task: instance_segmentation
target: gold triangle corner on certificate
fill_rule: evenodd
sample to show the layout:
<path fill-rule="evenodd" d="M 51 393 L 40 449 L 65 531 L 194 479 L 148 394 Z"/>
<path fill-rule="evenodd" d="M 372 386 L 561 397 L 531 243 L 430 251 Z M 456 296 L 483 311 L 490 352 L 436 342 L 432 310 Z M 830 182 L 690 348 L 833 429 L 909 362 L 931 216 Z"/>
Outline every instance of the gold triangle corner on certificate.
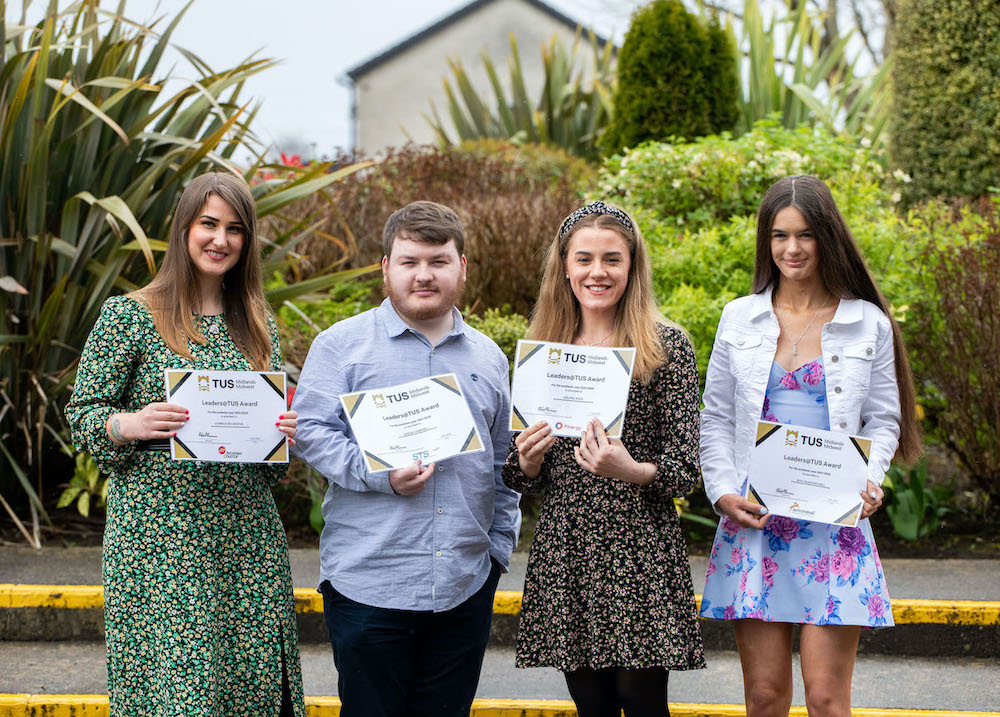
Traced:
<path fill-rule="evenodd" d="M 261 378 L 277 392 L 282 398 L 286 398 L 287 394 L 285 381 L 286 379 L 285 375 L 281 373 L 260 373 Z"/>
<path fill-rule="evenodd" d="M 167 370 L 167 378 L 168 394 L 172 394 L 176 387 L 186 379 L 192 372 L 184 370 Z"/>
<path fill-rule="evenodd" d="M 461 452 L 477 451 L 482 449 L 483 447 L 477 432 L 473 429 L 462 448 Z"/>
<path fill-rule="evenodd" d="M 264 459 L 265 462 L 278 462 L 283 463 L 288 461 L 288 450 L 287 439 L 283 437 L 278 444 Z"/>
<path fill-rule="evenodd" d="M 361 392 L 353 394 L 348 394 L 341 397 L 341 399 L 346 409 L 349 416 L 353 416 L 360 402 L 364 396 L 366 392 Z"/>
<path fill-rule="evenodd" d="M 864 460 L 865 464 L 868 464 L 870 459 L 871 444 L 871 440 L 868 439 L 851 437 L 850 440 Z"/>
<path fill-rule="evenodd" d="M 524 364 L 527 360 L 541 349 L 544 344 L 522 340 L 518 342 L 519 344 L 519 351 L 517 361 L 517 365 L 518 367 Z"/>
<path fill-rule="evenodd" d="M 512 405 L 510 424 L 513 430 L 520 431 L 525 430 L 528 426 L 525 420 L 516 407 Z"/>
<path fill-rule="evenodd" d="M 391 469 L 390 465 L 381 459 L 366 451 L 365 454 L 370 470 L 375 471 L 379 471 Z"/>
<path fill-rule="evenodd" d="M 747 501 L 751 503 L 751 504 L 760 505 L 766 508 L 767 507 L 763 500 L 759 496 L 756 491 L 751 484 L 748 489 Z"/>
<path fill-rule="evenodd" d="M 605 429 L 605 434 L 612 438 L 620 438 L 622 427 L 622 414 L 619 414 L 616 418 L 611 421 L 609 425 Z"/>
<path fill-rule="evenodd" d="M 852 526 L 856 525 L 856 518 L 858 511 L 861 507 L 861 503 L 856 505 L 849 511 L 837 519 L 834 523 L 843 525 Z"/>
<path fill-rule="evenodd" d="M 460 393 L 460 389 L 456 377 L 452 374 L 435 377 L 431 380 L 450 389 L 456 393 Z"/>
<path fill-rule="evenodd" d="M 180 440 L 175 437 L 172 439 L 174 447 L 174 455 L 176 459 L 182 459 L 197 460 L 197 458 L 189 448 Z"/>
<path fill-rule="evenodd" d="M 757 427 L 757 433 L 755 443 L 755 445 L 759 445 L 767 438 L 778 430 L 782 424 L 777 424 L 761 421 L 759 421 Z"/>
<path fill-rule="evenodd" d="M 636 354 L 636 350 L 631 348 L 626 349 L 615 349 L 613 352 L 627 373 L 631 373 Z"/>

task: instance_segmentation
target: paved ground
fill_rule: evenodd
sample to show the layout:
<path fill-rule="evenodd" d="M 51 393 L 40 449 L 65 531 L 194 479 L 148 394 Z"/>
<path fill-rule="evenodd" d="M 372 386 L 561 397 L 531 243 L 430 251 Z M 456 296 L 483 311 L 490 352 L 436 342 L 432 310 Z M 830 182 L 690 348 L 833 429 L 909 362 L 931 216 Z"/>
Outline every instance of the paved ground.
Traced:
<path fill-rule="evenodd" d="M 854 674 L 853 702 L 856 707 L 991 711 L 1000 706 L 1000 660 L 951 658 L 934 660 L 885 656 L 860 656 Z M 0 693 L 106 694 L 106 675 L 103 643 L 3 643 L 0 652 Z M 570 699 L 560 672 L 553 669 L 516 670 L 513 649 L 490 649 L 487 653 L 477 698 Z M 707 655 L 709 667 L 705 670 L 670 674 L 670 700 L 676 702 L 738 704 L 743 702 L 741 671 L 735 653 L 713 652 Z M 320 645 L 301 646 L 306 695 L 337 695 L 336 675 L 329 647 Z M 794 705 L 805 704 L 796 661 Z"/>
<path fill-rule="evenodd" d="M 947 559 L 939 560 L 885 559 L 883 564 L 891 597 L 904 598 L 981 600 L 1000 600 L 1000 561 L 977 559 L 973 560 Z M 0 546 L 0 583 L 41 584 L 101 584 L 100 548 L 44 548 L 38 551 L 22 546 Z M 298 588 L 316 587 L 319 575 L 318 550 L 298 549 L 290 551 L 294 585 Z M 502 575 L 499 590 L 522 590 L 527 558 L 526 553 L 514 553 L 510 573 Z M 703 589 L 707 561 L 705 557 L 692 557 L 691 562 L 692 577 L 696 593 Z"/>

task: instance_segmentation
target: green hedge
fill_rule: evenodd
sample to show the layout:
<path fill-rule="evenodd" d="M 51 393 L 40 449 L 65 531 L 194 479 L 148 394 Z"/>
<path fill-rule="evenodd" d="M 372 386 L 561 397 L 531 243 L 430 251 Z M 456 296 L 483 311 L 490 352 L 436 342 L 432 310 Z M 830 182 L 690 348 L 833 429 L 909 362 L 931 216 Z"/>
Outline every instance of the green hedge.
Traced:
<path fill-rule="evenodd" d="M 692 138 L 733 129 L 739 116 L 739 79 L 736 74 L 735 49 L 727 33 L 714 21 L 706 24 L 686 10 L 681 0 L 654 0 L 635 11 L 618 58 L 618 87 L 614 100 L 614 115 L 600 142 L 607 152 L 615 152 L 648 140 L 665 140 L 672 136 Z"/>
<path fill-rule="evenodd" d="M 835 136 L 823 129 L 798 128 L 790 131 L 773 119 L 757 123 L 751 131 L 735 140 L 728 132 L 687 143 L 647 143 L 606 160 L 600 173 L 595 194 L 620 202 L 633 210 L 648 210 L 663 218 L 668 217 L 678 225 L 717 223 L 730 217 L 754 213 L 766 189 L 778 179 L 793 174 L 814 174 L 832 185 L 881 180 L 885 173 L 881 155 L 849 139 Z M 892 200 L 891 194 L 878 200 Z"/>
<path fill-rule="evenodd" d="M 903 189 L 908 203 L 935 196 L 982 196 L 990 187 L 1000 185 L 1000 10 L 996 0 L 909 0 L 901 5 L 894 44 L 894 123 L 890 146 L 894 165 L 912 175 L 914 182 Z"/>

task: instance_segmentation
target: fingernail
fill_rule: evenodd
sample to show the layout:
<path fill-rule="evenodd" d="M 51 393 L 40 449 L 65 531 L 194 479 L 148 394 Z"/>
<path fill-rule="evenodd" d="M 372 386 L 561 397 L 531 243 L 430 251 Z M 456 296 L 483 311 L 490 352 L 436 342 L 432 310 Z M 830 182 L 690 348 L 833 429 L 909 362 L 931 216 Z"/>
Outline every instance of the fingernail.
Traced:
<path fill-rule="evenodd" d="M 189 410 L 185 410 L 185 413 L 188 414 L 189 414 Z"/>
<path fill-rule="evenodd" d="M 172 437 L 175 437 L 177 434 L 177 432 L 173 432 L 172 435 Z"/>
<path fill-rule="evenodd" d="M 768 514 L 769 511 L 768 510 L 766 507 L 762 507 L 760 511 L 760 514 L 763 515 Z"/>
<path fill-rule="evenodd" d="M 275 424 L 277 426 L 281 425 L 280 424 L 279 421 L 276 421 Z"/>
<path fill-rule="evenodd" d="M 874 499 L 876 499 L 876 494 L 874 491 L 870 491 L 869 494 L 870 497 Z"/>

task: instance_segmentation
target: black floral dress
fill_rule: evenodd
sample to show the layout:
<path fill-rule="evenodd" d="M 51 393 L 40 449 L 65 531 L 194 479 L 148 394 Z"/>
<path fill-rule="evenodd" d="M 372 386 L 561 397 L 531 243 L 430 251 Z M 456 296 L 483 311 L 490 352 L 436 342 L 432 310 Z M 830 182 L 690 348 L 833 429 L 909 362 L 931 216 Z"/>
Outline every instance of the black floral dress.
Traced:
<path fill-rule="evenodd" d="M 106 434 L 105 422 L 112 413 L 137 411 L 150 402 L 164 401 L 164 368 L 247 370 L 251 368 L 232 340 L 223 315 L 198 318 L 208 343 L 192 346 L 193 362 L 172 352 L 161 339 L 146 308 L 132 298 L 114 297 L 106 302 L 81 356 L 73 394 L 66 411 L 77 448 L 88 451 L 110 477 L 103 551 L 103 575 L 110 704 L 113 716 L 278 715 L 281 699 L 283 661 L 296 717 L 305 717 L 287 540 L 269 487 L 285 474 L 287 465 L 174 462 L 167 451 L 139 451 L 133 443 L 117 447 Z M 282 365 L 276 333 L 272 323 L 273 366 Z"/>
<path fill-rule="evenodd" d="M 518 467 L 517 453 L 513 446 L 503 470 L 504 483 L 522 493 L 546 489 L 528 562 L 515 661 L 518 667 L 550 666 L 565 671 L 614 667 L 632 669 L 656 667 L 679 671 L 706 667 L 685 542 L 672 498 L 685 495 L 698 480 L 699 398 L 695 356 L 689 340 L 676 327 L 662 326 L 660 333 L 668 360 L 646 385 L 632 381 L 621 439 L 635 461 L 658 465 L 654 481 L 647 487 L 591 474 L 576 463 L 573 450 L 579 439 L 559 438 L 547 453 L 539 477 L 529 480 Z"/>

